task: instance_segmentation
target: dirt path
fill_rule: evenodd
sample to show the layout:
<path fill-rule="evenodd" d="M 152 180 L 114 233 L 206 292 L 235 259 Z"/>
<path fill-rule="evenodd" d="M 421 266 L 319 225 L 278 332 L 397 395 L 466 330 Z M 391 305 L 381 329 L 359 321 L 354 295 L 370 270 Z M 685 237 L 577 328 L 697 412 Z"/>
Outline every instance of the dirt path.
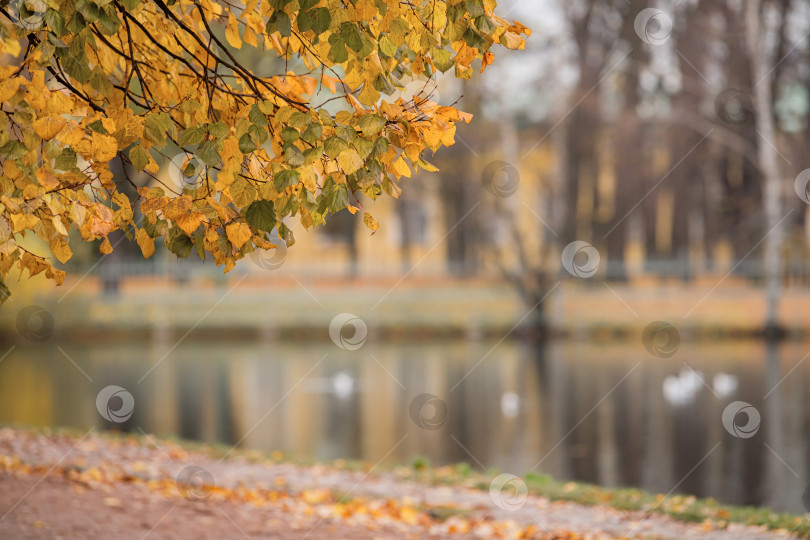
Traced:
<path fill-rule="evenodd" d="M 510 511 L 498 507 L 486 492 L 462 487 L 430 486 L 398 479 L 394 474 L 345 471 L 324 466 L 306 467 L 288 464 L 250 462 L 241 457 L 223 460 L 187 451 L 166 442 L 102 438 L 91 432 L 82 438 L 57 435 L 46 436 L 4 428 L 0 432 L 0 539 L 59 538 L 108 539 L 200 539 L 239 538 L 264 539 L 491 538 L 495 537 L 550 539 L 583 538 L 656 538 L 726 540 L 754 540 L 793 537 L 733 524 L 725 530 L 677 522 L 664 516 L 577 505 L 529 496 L 519 508 Z"/>

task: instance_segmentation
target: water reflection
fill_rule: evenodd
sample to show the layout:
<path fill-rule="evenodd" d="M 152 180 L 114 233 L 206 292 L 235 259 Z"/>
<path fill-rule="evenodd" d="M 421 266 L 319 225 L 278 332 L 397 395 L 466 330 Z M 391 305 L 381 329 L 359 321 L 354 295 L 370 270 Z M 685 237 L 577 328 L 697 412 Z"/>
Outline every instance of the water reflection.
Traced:
<path fill-rule="evenodd" d="M 801 495 L 808 481 L 808 372 L 802 344 L 786 344 L 777 349 L 755 342 L 712 344 L 682 343 L 677 355 L 667 359 L 652 357 L 641 345 L 561 342 L 540 349 L 526 344 L 503 342 L 479 364 L 493 343 L 456 341 L 382 345 L 369 343 L 358 351 L 343 351 L 329 344 L 248 343 L 243 345 L 185 342 L 173 348 L 170 341 L 157 340 L 151 343 L 115 343 L 81 346 L 18 345 L 0 364 L 0 421 L 46 425 L 115 427 L 268 450 L 279 449 L 296 456 L 319 459 L 360 458 L 373 462 L 406 462 L 419 454 L 437 463 L 464 462 L 519 474 L 532 469 L 563 479 L 581 480 L 609 486 L 631 485 L 662 493 L 673 491 L 713 497 L 735 504 L 764 504 L 780 510 L 803 511 Z M 123 425 L 107 424 L 96 411 L 96 394 L 109 384 L 126 388 L 135 398 L 135 412 Z M 749 402 L 761 413 L 761 429 L 747 440 L 730 435 L 721 420 L 724 408 L 733 401 Z M 408 408 L 415 397 L 425 393 L 440 397 L 446 406 L 446 417 L 428 430 L 414 422 Z"/>

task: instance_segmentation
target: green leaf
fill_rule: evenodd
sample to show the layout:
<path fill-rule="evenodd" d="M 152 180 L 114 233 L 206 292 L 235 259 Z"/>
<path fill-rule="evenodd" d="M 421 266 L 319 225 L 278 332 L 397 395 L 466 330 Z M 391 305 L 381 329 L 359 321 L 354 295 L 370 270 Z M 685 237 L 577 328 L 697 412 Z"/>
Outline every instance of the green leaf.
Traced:
<path fill-rule="evenodd" d="M 300 178 L 300 173 L 297 171 L 289 169 L 285 169 L 274 174 L 274 186 L 277 191 L 282 191 L 285 189 L 298 183 Z"/>
<path fill-rule="evenodd" d="M 44 18 L 46 25 L 58 36 L 63 35 L 65 27 L 65 20 L 60 12 L 52 9 L 48 9 L 45 13 Z"/>
<path fill-rule="evenodd" d="M 453 67 L 454 65 L 450 51 L 442 48 L 434 48 L 431 52 L 431 57 L 434 63 L 438 69 L 444 73 Z"/>
<path fill-rule="evenodd" d="M 139 144 L 132 148 L 129 153 L 129 158 L 132 164 L 138 171 L 142 171 L 149 162 L 149 155 L 147 151 Z"/>
<path fill-rule="evenodd" d="M 386 56 L 391 58 L 395 57 L 397 51 L 397 47 L 385 34 L 379 41 L 379 50 Z"/>
<path fill-rule="evenodd" d="M 115 35 L 121 25 L 121 21 L 116 11 L 110 4 L 102 8 L 96 25 L 103 34 L 110 35 Z"/>
<path fill-rule="evenodd" d="M 347 46 L 359 53 L 363 47 L 363 43 L 361 34 L 356 24 L 347 21 L 341 24 L 340 30 L 340 34 Z"/>
<path fill-rule="evenodd" d="M 69 76 L 83 84 L 89 81 L 91 73 L 88 60 L 84 53 L 75 56 L 67 52 L 61 59 L 65 71 Z"/>
<path fill-rule="evenodd" d="M 72 17 L 68 21 L 66 25 L 67 31 L 74 34 L 78 34 L 88 25 L 80 13 L 74 12 Z"/>
<path fill-rule="evenodd" d="M 179 139 L 179 143 L 181 146 L 194 145 L 200 144 L 203 140 L 205 136 L 205 127 L 201 125 L 197 125 L 183 131 Z"/>
<path fill-rule="evenodd" d="M 288 125 L 298 129 L 304 129 L 311 123 L 312 119 L 310 114 L 297 111 L 290 116 L 288 121 Z"/>
<path fill-rule="evenodd" d="M 181 233 L 172 239 L 167 247 L 174 254 L 181 258 L 187 258 L 194 247 L 193 243 L 190 237 Z"/>
<path fill-rule="evenodd" d="M 17 159 L 24 156 L 27 152 L 26 148 L 20 141 L 10 140 L 0 147 L 0 157 L 7 159 Z"/>
<path fill-rule="evenodd" d="M 379 137 L 375 142 L 374 148 L 371 154 L 373 158 L 386 153 L 388 150 L 389 145 L 388 140 L 384 137 Z"/>
<path fill-rule="evenodd" d="M 348 194 L 348 188 L 344 185 L 337 185 L 334 191 L 331 192 L 328 199 L 328 209 L 334 213 L 347 207 L 349 203 Z"/>
<path fill-rule="evenodd" d="M 191 236 L 193 240 L 197 255 L 204 262 L 206 258 L 205 254 L 206 252 L 204 243 L 205 227 L 198 227 Z"/>
<path fill-rule="evenodd" d="M 428 162 L 422 158 L 420 158 L 417 163 L 421 168 L 429 172 L 437 172 L 439 169 L 434 165 Z"/>
<path fill-rule="evenodd" d="M 399 197 L 402 191 L 391 178 L 387 176 L 383 179 L 382 186 L 383 190 L 390 196 L 395 198 Z"/>
<path fill-rule="evenodd" d="M 109 135 L 109 133 L 104 126 L 100 119 L 91 123 L 86 126 L 90 129 L 100 134 Z"/>
<path fill-rule="evenodd" d="M 281 136 L 282 140 L 287 144 L 293 143 L 299 139 L 300 135 L 298 130 L 294 128 L 290 127 L 285 127 L 282 131 Z"/>
<path fill-rule="evenodd" d="M 4 303 L 10 296 L 12 294 L 2 278 L 0 278 L 0 304 Z"/>
<path fill-rule="evenodd" d="M 76 4 L 76 9 L 84 18 L 87 23 L 91 24 L 97 20 L 99 16 L 100 12 L 98 5 L 90 1 L 86 0 L 79 0 Z"/>
<path fill-rule="evenodd" d="M 361 159 L 365 160 L 371 153 L 374 147 L 374 141 L 369 140 L 361 137 L 359 137 L 354 140 L 353 145 L 356 148 Z"/>
<path fill-rule="evenodd" d="M 308 149 L 308 150 L 304 151 L 304 165 L 309 165 L 313 163 L 318 159 L 319 159 L 323 152 L 323 147 L 319 145 L 318 147 Z"/>
<path fill-rule="evenodd" d="M 120 0 L 121 5 L 123 5 L 127 10 L 131 12 L 132 11 L 139 5 L 140 1 L 141 0 Z"/>
<path fill-rule="evenodd" d="M 486 46 L 486 40 L 475 30 L 471 27 L 468 27 L 463 36 L 468 46 L 475 48 L 481 49 Z"/>
<path fill-rule="evenodd" d="M 112 96 L 114 88 L 110 82 L 108 76 L 100 65 L 96 65 L 92 71 L 89 82 L 92 88 L 98 92 L 103 96 L 109 98 Z"/>
<path fill-rule="evenodd" d="M 302 166 L 305 160 L 303 154 L 300 149 L 295 146 L 290 145 L 286 148 L 284 152 L 285 161 L 293 167 L 297 167 Z"/>
<path fill-rule="evenodd" d="M 252 123 L 260 127 L 266 127 L 269 123 L 266 117 L 261 111 L 258 106 L 254 104 L 251 108 L 249 112 L 249 118 Z"/>
<path fill-rule="evenodd" d="M 322 134 L 323 128 L 321 124 L 313 122 L 309 125 L 305 131 L 301 136 L 303 140 L 311 144 L 315 144 L 316 141 L 319 140 Z"/>
<path fill-rule="evenodd" d="M 347 143 L 343 140 L 338 137 L 335 136 L 327 138 L 324 142 L 324 150 L 327 155 L 328 156 L 333 159 L 336 159 L 341 152 L 349 147 Z"/>
<path fill-rule="evenodd" d="M 297 19 L 298 27 L 301 32 L 312 30 L 318 35 L 329 29 L 331 22 L 331 16 L 328 9 L 322 7 L 300 12 Z"/>
<path fill-rule="evenodd" d="M 248 133 L 244 133 L 239 139 L 238 144 L 239 149 L 243 154 L 247 154 L 257 149 L 257 146 L 252 139 Z"/>
<path fill-rule="evenodd" d="M 279 11 L 274 14 L 275 18 L 275 23 L 278 30 L 280 34 L 284 37 L 291 37 L 291 22 L 288 14 L 282 11 Z"/>
<path fill-rule="evenodd" d="M 237 207 L 243 207 L 252 203 L 258 197 L 258 190 L 249 181 L 244 178 L 238 178 L 230 187 L 230 195 Z"/>
<path fill-rule="evenodd" d="M 348 143 L 351 143 L 357 137 L 357 133 L 355 129 L 351 127 L 343 126 L 339 126 L 335 128 L 336 136 Z"/>
<path fill-rule="evenodd" d="M 348 61 L 348 53 L 344 39 L 342 38 L 340 34 L 332 34 L 329 38 L 330 50 L 328 54 L 328 59 L 335 63 L 342 63 Z"/>
<path fill-rule="evenodd" d="M 262 145 L 268 138 L 268 131 L 253 124 L 248 126 L 248 133 L 257 146 Z"/>
<path fill-rule="evenodd" d="M 386 123 L 385 119 L 378 115 L 365 115 L 360 119 L 359 126 L 364 136 L 370 137 L 379 133 L 384 128 Z"/>
<path fill-rule="evenodd" d="M 335 124 L 334 120 L 326 109 L 321 109 L 317 112 L 323 124 L 334 128 Z"/>
<path fill-rule="evenodd" d="M 64 148 L 59 155 L 54 159 L 54 168 L 64 171 L 70 171 L 77 165 L 77 156 L 74 150 L 70 148 Z"/>
<path fill-rule="evenodd" d="M 171 118 L 165 113 L 149 113 L 144 118 L 144 135 L 152 142 L 162 147 L 166 141 L 166 133 L 171 123 Z"/>
<path fill-rule="evenodd" d="M 484 5 L 482 0 L 466 0 L 466 8 L 471 17 L 475 18 L 485 14 L 485 10 Z"/>
<path fill-rule="evenodd" d="M 221 158 L 217 151 L 213 142 L 211 141 L 204 141 L 199 147 L 197 153 L 206 165 L 210 167 L 214 167 L 220 163 Z"/>
<path fill-rule="evenodd" d="M 276 221 L 274 205 L 272 201 L 262 200 L 257 200 L 250 204 L 246 212 L 245 217 L 248 224 L 255 229 L 266 232 L 271 232 L 275 226 Z"/>
<path fill-rule="evenodd" d="M 227 135 L 229 131 L 228 126 L 224 123 L 220 121 L 210 124 L 208 127 L 208 133 L 213 137 L 218 140 L 224 139 Z"/>

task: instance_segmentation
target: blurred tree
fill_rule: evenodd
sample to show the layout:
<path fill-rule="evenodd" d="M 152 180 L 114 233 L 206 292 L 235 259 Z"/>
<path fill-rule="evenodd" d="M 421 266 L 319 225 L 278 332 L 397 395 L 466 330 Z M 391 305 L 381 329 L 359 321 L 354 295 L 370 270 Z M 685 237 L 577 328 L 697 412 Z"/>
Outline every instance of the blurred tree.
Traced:
<path fill-rule="evenodd" d="M 111 253 L 110 235 L 118 229 L 137 242 L 145 257 L 153 255 L 158 237 L 179 257 L 209 254 L 228 271 L 251 250 L 274 248 L 267 235 L 274 230 L 291 245 L 294 241 L 282 218 L 298 215 L 306 228 L 323 223 L 327 215 L 346 209 L 353 213 L 360 209 L 359 193 L 373 199 L 384 193 L 398 197 L 397 179 L 410 176 L 412 168 L 436 169 L 422 158 L 423 151 L 453 145 L 456 123 L 471 117 L 453 107 L 442 107 L 421 95 L 386 98 L 413 80 L 428 80 L 452 68 L 458 78 L 470 78 L 476 59 L 482 72 L 493 61 L 492 46 L 497 43 L 511 49 L 521 49 L 530 31 L 518 22 L 510 23 L 494 14 L 495 0 L 438 0 L 416 4 L 394 0 L 248 0 L 243 4 L 180 0 L 3 0 L 0 4 L 0 50 L 5 60 L 0 69 L 0 158 L 4 172 L 0 180 L 0 298 L 9 295 L 2 278 L 14 267 L 62 282 L 64 275 L 48 258 L 18 245 L 16 237 L 29 231 L 47 243 L 54 258 L 64 263 L 73 255 L 67 241 L 69 228 L 76 227 L 84 240 L 102 240 L 100 252 Z M 245 48 L 261 49 L 284 60 L 282 73 L 265 76 L 248 67 L 234 51 Z M 180 183 L 167 182 L 157 176 L 161 154 L 183 173 Z M 109 166 L 116 157 L 142 173 L 117 178 Z M 374 231 L 378 223 L 365 211 L 364 223 Z M 134 202 L 144 217 L 136 222 Z M 128 194 L 121 186 L 129 185 L 138 196 Z"/>

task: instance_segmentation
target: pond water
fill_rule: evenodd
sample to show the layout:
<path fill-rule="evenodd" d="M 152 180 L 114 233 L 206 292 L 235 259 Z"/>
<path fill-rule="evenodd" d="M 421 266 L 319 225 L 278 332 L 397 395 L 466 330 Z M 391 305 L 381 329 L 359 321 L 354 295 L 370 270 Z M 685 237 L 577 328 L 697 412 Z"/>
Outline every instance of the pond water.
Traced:
<path fill-rule="evenodd" d="M 222 342 L 159 341 L 81 345 L 18 345 L 0 361 L 0 422 L 138 431 L 271 451 L 280 450 L 294 457 L 328 460 L 336 458 L 364 459 L 372 463 L 406 463 L 421 455 L 437 465 L 465 461 L 477 468 L 494 467 L 517 475 L 530 471 L 608 486 L 637 486 L 653 492 L 709 495 L 727 503 L 765 505 L 778 510 L 803 512 L 802 494 L 810 479 L 810 414 L 810 362 L 804 362 L 806 344 L 790 342 L 770 351 L 760 342 L 683 343 L 672 358 L 654 358 L 639 344 L 559 341 L 542 348 L 518 342 L 447 341 L 371 344 L 350 352 L 328 343 Z M 131 416 L 121 424 L 104 420 L 97 408 L 97 394 L 110 384 L 125 388 L 135 400 Z M 738 401 L 752 405 L 735 416 L 730 404 Z M 110 412 L 119 410 L 124 402 L 115 396 L 108 402 Z M 732 420 L 723 424 L 725 409 Z"/>

